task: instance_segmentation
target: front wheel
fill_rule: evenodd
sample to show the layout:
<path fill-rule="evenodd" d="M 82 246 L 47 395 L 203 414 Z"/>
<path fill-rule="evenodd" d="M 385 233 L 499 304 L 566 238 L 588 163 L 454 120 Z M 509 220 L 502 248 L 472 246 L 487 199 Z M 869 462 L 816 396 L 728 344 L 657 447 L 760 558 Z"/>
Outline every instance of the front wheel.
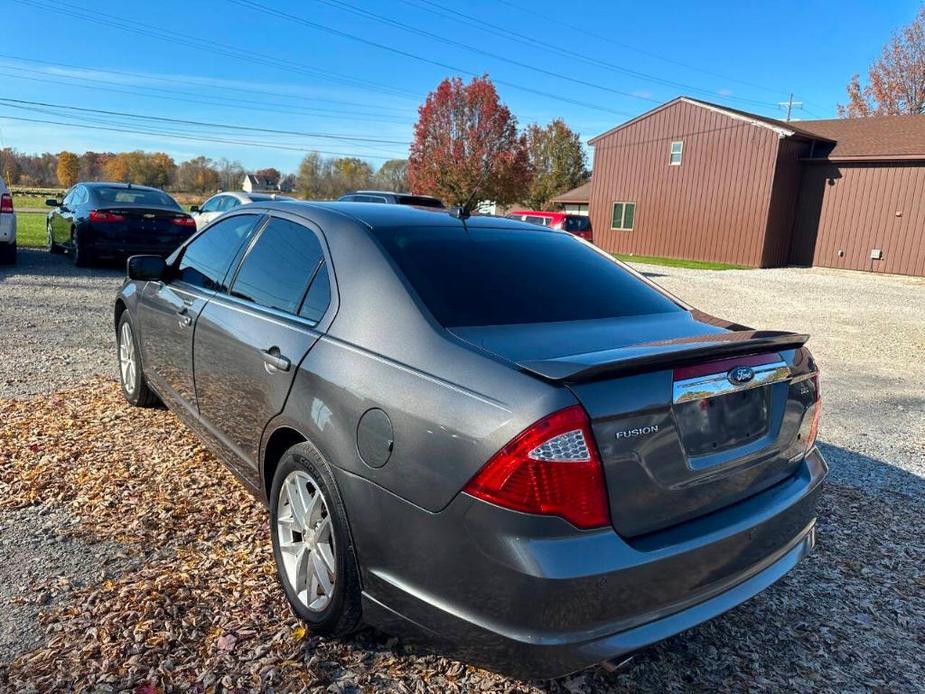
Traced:
<path fill-rule="evenodd" d="M 120 317 L 117 332 L 117 347 L 121 385 L 123 394 L 128 402 L 135 406 L 142 407 L 152 407 L 158 403 L 158 398 L 148 386 L 145 380 L 143 371 L 141 367 L 140 353 L 132 322 L 126 309 Z"/>
<path fill-rule="evenodd" d="M 48 251 L 52 254 L 62 254 L 64 251 L 63 247 L 55 242 L 53 235 L 51 223 L 47 223 L 47 247 Z"/>
<path fill-rule="evenodd" d="M 359 626 L 361 618 L 361 604 L 359 572 L 344 505 L 330 468 L 316 448 L 307 442 L 292 447 L 284 455 L 275 473 L 270 498 L 272 545 L 279 578 L 287 598 L 297 615 L 310 626 L 315 633 L 337 637 L 349 634 Z"/>

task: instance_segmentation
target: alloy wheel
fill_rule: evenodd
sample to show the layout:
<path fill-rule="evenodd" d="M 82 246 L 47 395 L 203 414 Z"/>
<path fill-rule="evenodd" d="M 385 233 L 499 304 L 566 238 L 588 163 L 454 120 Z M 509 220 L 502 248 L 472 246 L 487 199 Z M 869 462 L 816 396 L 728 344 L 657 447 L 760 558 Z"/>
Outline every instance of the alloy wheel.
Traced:
<path fill-rule="evenodd" d="M 137 374 L 137 363 L 131 325 L 127 320 L 123 324 L 120 332 L 119 349 L 119 355 L 120 369 L 123 383 L 125 388 L 128 393 L 132 393 L 135 389 Z"/>
<path fill-rule="evenodd" d="M 336 552 L 331 518 L 326 500 L 318 484 L 306 471 L 293 471 L 285 479 L 279 491 L 277 519 L 277 530 L 279 547 L 287 580 L 298 599 L 307 609 L 316 612 L 323 612 L 333 599 L 336 577 Z"/>

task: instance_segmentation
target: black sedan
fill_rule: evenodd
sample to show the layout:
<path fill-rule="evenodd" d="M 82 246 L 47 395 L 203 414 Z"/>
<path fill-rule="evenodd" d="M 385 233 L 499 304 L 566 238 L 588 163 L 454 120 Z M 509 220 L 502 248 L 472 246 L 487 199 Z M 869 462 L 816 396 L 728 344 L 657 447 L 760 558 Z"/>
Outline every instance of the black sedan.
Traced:
<path fill-rule="evenodd" d="M 47 222 L 48 250 L 53 253 L 71 252 L 76 266 L 87 266 L 98 258 L 145 254 L 169 255 L 196 230 L 195 222 L 170 195 L 156 188 L 122 183 L 89 182 L 75 184 L 60 202 L 55 199 L 46 200 L 46 204 L 54 208 L 48 215 Z"/>

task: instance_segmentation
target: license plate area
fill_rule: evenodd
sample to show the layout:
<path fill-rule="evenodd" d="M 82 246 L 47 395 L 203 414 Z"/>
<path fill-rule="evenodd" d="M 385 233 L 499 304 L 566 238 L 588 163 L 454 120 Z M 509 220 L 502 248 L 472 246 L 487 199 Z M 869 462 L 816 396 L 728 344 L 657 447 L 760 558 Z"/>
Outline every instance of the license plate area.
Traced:
<path fill-rule="evenodd" d="M 687 455 L 692 457 L 712 454 L 747 444 L 767 434 L 769 425 L 770 397 L 770 387 L 760 387 L 731 392 L 721 396 L 688 401 L 674 405 L 674 413 L 679 435 Z"/>

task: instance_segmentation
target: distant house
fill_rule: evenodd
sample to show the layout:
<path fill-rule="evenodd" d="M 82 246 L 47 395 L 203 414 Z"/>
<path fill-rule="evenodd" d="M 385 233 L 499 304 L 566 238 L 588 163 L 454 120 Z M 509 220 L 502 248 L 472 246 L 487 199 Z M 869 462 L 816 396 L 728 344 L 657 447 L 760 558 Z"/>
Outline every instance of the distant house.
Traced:
<path fill-rule="evenodd" d="M 589 215 L 589 205 L 591 189 L 591 180 L 585 183 L 552 199 L 551 203 L 558 206 L 566 213 L 585 215 Z"/>
<path fill-rule="evenodd" d="M 263 177 L 259 177 L 253 174 L 245 174 L 242 186 L 243 191 L 250 193 L 259 192 L 292 192 L 282 190 L 278 179 L 274 179 Z"/>
<path fill-rule="evenodd" d="M 589 202 L 595 242 L 609 252 L 696 259 L 754 266 L 809 265 L 925 276 L 925 115 L 786 122 L 687 97 L 679 97 L 589 140 L 595 153 Z"/>

